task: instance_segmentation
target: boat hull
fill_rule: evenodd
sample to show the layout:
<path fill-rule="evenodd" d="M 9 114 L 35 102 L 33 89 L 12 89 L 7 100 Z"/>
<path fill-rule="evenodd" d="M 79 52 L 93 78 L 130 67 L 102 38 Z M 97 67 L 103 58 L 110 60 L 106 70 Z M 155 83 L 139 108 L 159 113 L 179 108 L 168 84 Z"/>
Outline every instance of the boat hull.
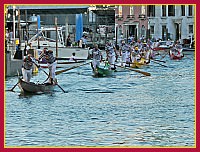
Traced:
<path fill-rule="evenodd" d="M 170 54 L 170 59 L 173 60 L 181 60 L 184 56 L 185 55 L 179 56 L 177 56 L 173 54 Z"/>
<path fill-rule="evenodd" d="M 32 82 L 27 82 L 23 81 L 20 77 L 19 79 L 19 87 L 21 90 L 21 91 L 29 93 L 42 93 L 40 92 L 44 93 L 47 92 L 51 92 L 53 89 L 55 85 L 53 84 L 54 85 L 46 83 L 44 84 L 36 84 Z"/>
<path fill-rule="evenodd" d="M 95 71 L 94 69 L 94 72 L 95 76 L 102 77 L 112 76 L 115 70 L 107 69 L 102 68 L 98 67 L 97 67 Z"/>
<path fill-rule="evenodd" d="M 146 65 L 148 65 L 146 63 L 146 59 L 143 59 L 143 58 L 139 61 L 140 62 L 136 61 L 132 63 L 131 62 L 131 67 L 134 68 L 141 68 Z"/>

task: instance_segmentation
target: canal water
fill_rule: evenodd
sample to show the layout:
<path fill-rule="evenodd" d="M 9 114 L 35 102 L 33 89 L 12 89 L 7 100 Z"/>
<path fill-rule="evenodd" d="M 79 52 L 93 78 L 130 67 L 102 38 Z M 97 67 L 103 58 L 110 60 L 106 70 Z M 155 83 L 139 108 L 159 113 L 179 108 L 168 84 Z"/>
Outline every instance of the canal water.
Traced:
<path fill-rule="evenodd" d="M 120 70 L 111 77 L 99 78 L 92 77 L 93 73 L 89 64 L 66 72 L 59 75 L 57 75 L 58 83 L 68 93 L 64 93 L 58 86 L 53 93 L 34 95 L 20 95 L 20 90 L 16 86 L 15 92 L 5 91 L 5 146 L 24 146 L 39 147 L 44 146 L 75 147 L 79 146 L 104 147 L 108 147 L 112 146 L 119 147 L 142 147 L 146 146 L 159 147 L 195 146 L 195 57 L 194 52 L 185 52 L 185 57 L 179 61 L 170 60 L 167 55 L 164 59 L 165 63 L 159 62 L 167 66 L 167 68 L 151 61 L 150 65 L 139 70 L 151 73 L 151 76 L 144 76 L 137 72 L 126 70 Z M 6 89 L 10 89 L 17 83 L 17 77 L 10 77 L 5 79 Z M 46 77 L 42 71 L 39 71 L 39 75 L 32 78 L 33 81 L 43 82 Z"/>

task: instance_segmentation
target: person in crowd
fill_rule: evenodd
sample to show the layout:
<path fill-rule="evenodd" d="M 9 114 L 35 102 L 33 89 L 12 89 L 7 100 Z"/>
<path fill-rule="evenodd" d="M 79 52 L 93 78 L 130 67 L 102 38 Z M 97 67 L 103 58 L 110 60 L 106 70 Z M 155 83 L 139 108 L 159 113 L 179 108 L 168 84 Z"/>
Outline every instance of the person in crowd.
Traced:
<path fill-rule="evenodd" d="M 177 40 L 175 46 L 176 49 L 182 49 L 182 45 L 181 45 L 179 40 Z"/>
<path fill-rule="evenodd" d="M 132 57 L 132 63 L 136 63 L 137 62 L 137 58 L 136 58 L 139 53 L 138 48 L 137 46 L 132 48 L 132 52 L 131 57 L 132 55 L 131 59 Z"/>
<path fill-rule="evenodd" d="M 175 49 L 177 52 L 177 56 L 179 57 L 183 55 L 182 50 L 182 45 L 181 45 L 179 40 L 177 40 L 175 45 Z"/>
<path fill-rule="evenodd" d="M 111 69 L 114 69 L 112 70 L 116 69 L 115 66 L 116 54 L 116 50 L 114 45 L 112 45 L 109 41 L 106 45 L 105 49 L 106 51 L 108 63 L 111 65 Z"/>
<path fill-rule="evenodd" d="M 140 51 L 142 49 L 143 45 L 140 39 L 138 39 L 136 44 L 135 42 L 135 47 L 139 47 L 138 48 Z"/>
<path fill-rule="evenodd" d="M 9 41 L 10 37 L 8 28 L 6 31 L 5 37 L 6 35 L 6 40 Z"/>
<path fill-rule="evenodd" d="M 83 35 L 81 39 L 82 41 L 82 48 L 86 48 L 87 42 L 87 36 L 85 35 Z"/>
<path fill-rule="evenodd" d="M 51 50 L 46 49 L 48 48 L 44 48 L 38 59 L 38 60 L 42 60 L 40 59 L 44 58 L 46 59 L 49 71 L 49 83 L 51 84 L 56 83 L 55 73 L 57 62 L 56 64 L 56 59 L 53 55 L 53 51 Z"/>
<path fill-rule="evenodd" d="M 67 47 L 71 47 L 72 42 L 71 41 L 70 35 L 69 34 L 67 38 L 66 45 Z"/>
<path fill-rule="evenodd" d="M 125 47 L 126 53 L 126 59 L 125 63 L 126 61 L 125 67 L 130 67 L 131 61 L 132 63 L 132 57 L 131 59 L 132 55 L 132 50 L 128 44 L 127 44 L 123 47 Z"/>
<path fill-rule="evenodd" d="M 169 38 L 166 42 L 166 45 L 169 47 L 171 47 L 171 42 Z"/>
<path fill-rule="evenodd" d="M 123 39 L 122 44 L 120 47 L 120 51 L 121 61 L 121 66 L 125 66 L 126 62 L 126 57 L 127 53 L 126 52 L 129 48 L 129 47 L 126 43 L 125 45 L 125 41 Z"/>
<path fill-rule="evenodd" d="M 75 52 L 73 52 L 71 57 L 70 57 L 69 61 L 73 61 L 77 62 L 77 60 L 75 56 Z"/>
<path fill-rule="evenodd" d="M 11 40 L 13 44 L 14 43 L 13 38 L 13 31 L 10 30 L 9 34 L 10 42 Z"/>
<path fill-rule="evenodd" d="M 152 48 L 153 42 L 148 38 L 147 40 L 146 47 L 150 49 Z"/>
<path fill-rule="evenodd" d="M 93 70 L 97 69 L 95 68 L 100 66 L 100 62 L 101 62 L 103 58 L 102 55 L 101 50 L 99 49 L 97 44 L 95 44 L 93 50 L 92 48 L 92 53 L 93 61 L 92 62 Z"/>

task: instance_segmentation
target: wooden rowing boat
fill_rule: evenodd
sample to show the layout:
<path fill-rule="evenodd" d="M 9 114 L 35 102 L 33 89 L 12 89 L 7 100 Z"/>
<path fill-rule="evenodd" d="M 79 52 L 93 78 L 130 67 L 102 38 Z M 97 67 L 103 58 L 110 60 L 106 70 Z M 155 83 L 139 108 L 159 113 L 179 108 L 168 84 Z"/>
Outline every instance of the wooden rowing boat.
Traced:
<path fill-rule="evenodd" d="M 112 76 L 115 70 L 108 69 L 104 68 L 97 67 L 95 71 L 94 72 L 95 76 L 102 77 Z"/>
<path fill-rule="evenodd" d="M 181 60 L 184 56 L 184 54 L 179 55 L 181 54 L 178 55 L 175 55 L 174 53 L 170 51 L 169 54 L 171 60 Z"/>
<path fill-rule="evenodd" d="M 140 61 L 135 61 L 131 63 L 131 67 L 134 68 L 141 68 L 146 65 L 148 65 L 146 63 L 146 59 L 142 58 L 141 59 Z"/>
<path fill-rule="evenodd" d="M 56 84 L 51 84 L 47 83 L 41 84 L 38 83 L 38 84 L 31 82 L 26 82 L 21 78 L 19 76 L 19 80 L 18 85 L 22 92 L 35 93 L 42 93 L 51 92 L 53 89 L 55 85 Z"/>
<path fill-rule="evenodd" d="M 112 76 L 115 71 L 116 70 L 113 70 L 107 67 L 108 66 L 102 67 L 96 67 L 96 69 L 94 69 L 92 64 L 91 62 L 91 66 L 93 70 L 93 72 L 95 77 L 103 77 Z"/>

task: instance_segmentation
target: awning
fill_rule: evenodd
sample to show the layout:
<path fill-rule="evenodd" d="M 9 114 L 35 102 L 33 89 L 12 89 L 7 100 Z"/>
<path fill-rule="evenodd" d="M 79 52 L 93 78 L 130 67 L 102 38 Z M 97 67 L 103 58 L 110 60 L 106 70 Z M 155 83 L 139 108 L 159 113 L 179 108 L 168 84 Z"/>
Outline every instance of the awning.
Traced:
<path fill-rule="evenodd" d="M 15 5 L 16 9 L 25 10 L 27 10 L 29 14 L 42 14 L 40 13 L 47 14 L 78 14 L 87 12 L 87 9 L 90 7 L 87 5 L 65 5 L 67 6 L 63 5 L 62 6 L 58 5 L 22 5 L 24 6 L 19 5 Z M 7 8 L 13 10 L 13 5 L 11 6 L 7 5 L 10 6 Z M 20 12 L 23 14 L 23 11 Z"/>

